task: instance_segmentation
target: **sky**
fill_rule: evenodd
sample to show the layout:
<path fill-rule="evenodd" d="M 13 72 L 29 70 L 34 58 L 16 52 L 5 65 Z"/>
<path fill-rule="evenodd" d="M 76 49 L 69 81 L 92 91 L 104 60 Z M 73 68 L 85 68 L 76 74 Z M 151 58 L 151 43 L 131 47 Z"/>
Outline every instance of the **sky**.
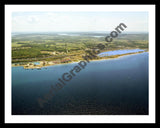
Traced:
<path fill-rule="evenodd" d="M 148 12 L 75 12 L 71 11 L 65 12 L 23 12 L 18 11 L 20 12 L 13 12 L 12 15 L 12 32 L 75 32 L 82 32 L 109 31 L 113 31 L 120 23 L 124 23 L 127 27 L 125 30 L 132 32 L 148 32 Z"/>

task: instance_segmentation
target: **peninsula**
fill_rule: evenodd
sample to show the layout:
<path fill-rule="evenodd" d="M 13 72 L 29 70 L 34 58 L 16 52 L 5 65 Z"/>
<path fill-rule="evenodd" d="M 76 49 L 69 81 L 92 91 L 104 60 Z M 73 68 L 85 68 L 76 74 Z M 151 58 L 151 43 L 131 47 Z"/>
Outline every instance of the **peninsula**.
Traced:
<path fill-rule="evenodd" d="M 47 66 L 53 65 L 70 63 L 77 62 L 78 62 L 85 59 L 82 57 L 88 55 L 88 53 L 94 50 L 99 52 L 100 53 L 107 53 L 107 52 L 111 53 L 111 52 L 127 50 L 129 51 L 134 49 L 136 51 L 132 52 L 121 52 L 121 54 L 115 54 L 99 56 L 98 54 L 93 54 L 96 56 L 89 61 L 115 58 L 126 55 L 133 54 L 142 53 L 140 52 L 148 51 L 148 34 L 123 34 L 121 35 L 112 42 L 108 43 L 104 40 L 105 34 L 93 33 L 69 33 L 65 34 L 49 33 L 50 34 L 42 33 L 35 33 L 33 34 L 20 34 L 12 36 L 12 66 L 22 66 L 26 69 L 40 69 Z M 102 44 L 106 46 L 103 50 L 99 49 L 98 44 Z M 136 50 L 136 49 L 140 49 L 141 50 Z M 39 63 L 34 63 L 37 62 Z"/>

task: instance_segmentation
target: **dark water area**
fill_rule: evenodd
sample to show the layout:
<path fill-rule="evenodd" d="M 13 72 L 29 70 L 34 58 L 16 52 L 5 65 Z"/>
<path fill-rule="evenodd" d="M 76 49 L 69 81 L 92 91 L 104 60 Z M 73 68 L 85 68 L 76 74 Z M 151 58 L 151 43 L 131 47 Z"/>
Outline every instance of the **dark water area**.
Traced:
<path fill-rule="evenodd" d="M 49 100 L 41 108 L 37 100 L 39 98 L 43 99 L 44 95 L 48 93 L 52 85 L 54 85 L 58 82 L 58 78 L 61 78 L 62 74 L 71 70 L 78 63 L 60 65 L 50 66 L 46 68 L 42 68 L 41 70 L 33 69 L 26 70 L 21 67 L 12 67 L 12 114 L 15 115 L 147 115 L 148 113 L 148 61 L 148 52 L 144 52 L 139 54 L 129 55 L 114 59 L 109 60 L 93 61 L 87 64 L 85 68 L 78 73 L 61 89 Z"/>

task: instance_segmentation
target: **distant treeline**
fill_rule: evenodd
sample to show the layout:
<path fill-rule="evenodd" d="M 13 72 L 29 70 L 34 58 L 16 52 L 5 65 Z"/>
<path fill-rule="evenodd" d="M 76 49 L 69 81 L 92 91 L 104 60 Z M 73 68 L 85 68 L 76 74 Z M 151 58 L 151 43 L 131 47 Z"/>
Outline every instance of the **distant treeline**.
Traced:
<path fill-rule="evenodd" d="M 37 58 L 45 58 L 48 60 L 47 56 L 51 56 L 52 59 L 55 59 L 62 58 L 64 54 L 70 54 L 71 56 L 76 53 L 85 54 L 85 51 L 88 50 L 94 49 L 98 49 L 97 45 L 101 43 L 101 44 L 105 44 L 107 43 L 106 48 L 103 50 L 125 49 L 126 48 L 137 48 L 148 49 L 148 34 L 125 34 L 119 35 L 119 37 L 113 40 L 115 41 L 108 43 L 105 41 L 104 37 L 92 37 L 93 35 L 97 36 L 97 34 L 89 33 L 77 33 L 80 35 L 76 36 L 61 35 L 55 34 L 30 34 L 16 35 L 12 37 L 12 61 L 17 61 L 17 59 Z M 51 53 L 43 52 L 41 51 L 45 51 L 54 52 L 53 56 Z M 103 34 L 99 33 L 98 36 L 105 35 L 107 34 Z"/>

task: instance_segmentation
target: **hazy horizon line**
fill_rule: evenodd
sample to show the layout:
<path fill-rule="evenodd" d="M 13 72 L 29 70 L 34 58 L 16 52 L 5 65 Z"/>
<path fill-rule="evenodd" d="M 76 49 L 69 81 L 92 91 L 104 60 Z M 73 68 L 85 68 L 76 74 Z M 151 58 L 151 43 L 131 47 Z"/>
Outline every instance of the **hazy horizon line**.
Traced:
<path fill-rule="evenodd" d="M 104 32 L 107 33 L 112 31 L 16 31 L 14 32 L 10 32 L 13 33 L 72 33 L 81 32 L 84 33 L 82 32 L 86 33 L 84 32 L 96 33 L 100 33 Z M 128 32 L 125 31 L 123 32 L 124 34 L 129 33 L 150 33 L 147 31 L 126 31 Z M 122 33 L 121 32 L 121 34 L 122 34 Z"/>

